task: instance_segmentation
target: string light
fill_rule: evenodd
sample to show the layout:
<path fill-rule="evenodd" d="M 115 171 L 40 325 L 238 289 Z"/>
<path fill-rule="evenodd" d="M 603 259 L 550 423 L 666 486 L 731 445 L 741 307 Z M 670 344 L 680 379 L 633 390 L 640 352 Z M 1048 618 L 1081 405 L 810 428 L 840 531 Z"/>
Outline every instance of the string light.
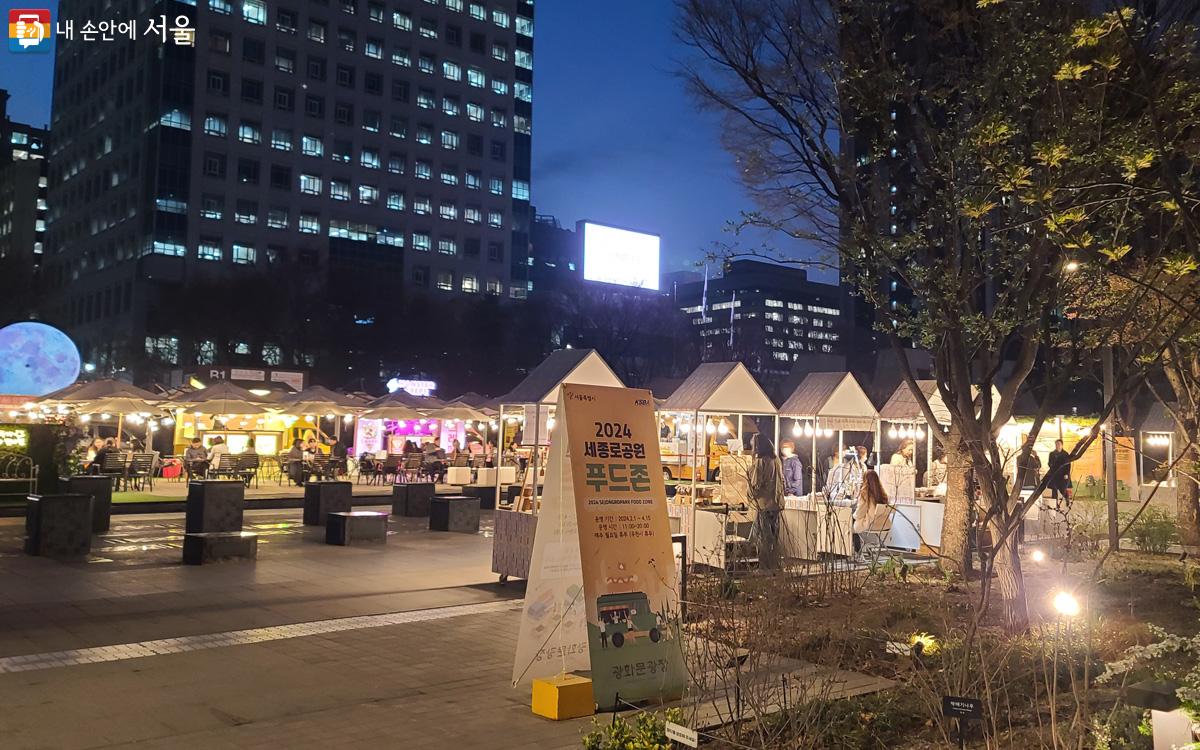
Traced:
<path fill-rule="evenodd" d="M 806 422 L 804 425 L 803 431 L 805 437 L 812 437 L 815 433 L 813 426 L 809 423 Z"/>
<path fill-rule="evenodd" d="M 793 422 L 792 435 L 799 437 L 802 433 L 802 428 L 798 420 Z"/>
<path fill-rule="evenodd" d="M 897 439 L 898 435 L 898 431 L 894 425 L 889 428 L 887 435 L 891 439 Z"/>
<path fill-rule="evenodd" d="M 706 433 L 711 435 L 716 432 L 716 426 L 712 422 L 708 422 L 705 428 Z"/>
<path fill-rule="evenodd" d="M 717 430 L 720 435 L 726 435 L 728 432 L 728 428 L 724 422 L 721 422 L 718 427 Z"/>

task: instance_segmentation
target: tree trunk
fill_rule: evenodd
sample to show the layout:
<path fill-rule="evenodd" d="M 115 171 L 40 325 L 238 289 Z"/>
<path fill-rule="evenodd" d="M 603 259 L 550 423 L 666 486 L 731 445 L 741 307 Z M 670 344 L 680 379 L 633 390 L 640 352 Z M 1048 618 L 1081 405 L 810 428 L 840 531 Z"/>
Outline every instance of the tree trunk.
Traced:
<path fill-rule="evenodd" d="M 945 502 L 939 563 L 944 573 L 952 578 L 965 578 L 971 567 L 969 549 L 970 513 L 971 504 L 970 489 L 970 457 L 961 444 L 960 431 L 952 424 L 945 445 L 945 456 L 947 467 L 947 491 Z"/>
<path fill-rule="evenodd" d="M 1018 548 L 1018 537 L 1015 531 L 1001 544 L 996 545 L 1005 531 L 1003 520 L 996 519 L 991 525 L 994 547 L 996 579 L 1003 601 L 1006 628 L 1011 633 L 1020 633 L 1028 629 L 1029 619 L 1025 587 Z"/>
<path fill-rule="evenodd" d="M 1194 443 L 1191 448 L 1182 455 L 1175 466 L 1177 520 L 1181 544 L 1185 549 L 1194 553 L 1200 545 L 1200 487 L 1197 483 L 1197 472 L 1200 468 L 1200 451 Z M 1180 430 L 1176 430 L 1176 444 L 1182 447 L 1188 444 L 1187 436 Z"/>

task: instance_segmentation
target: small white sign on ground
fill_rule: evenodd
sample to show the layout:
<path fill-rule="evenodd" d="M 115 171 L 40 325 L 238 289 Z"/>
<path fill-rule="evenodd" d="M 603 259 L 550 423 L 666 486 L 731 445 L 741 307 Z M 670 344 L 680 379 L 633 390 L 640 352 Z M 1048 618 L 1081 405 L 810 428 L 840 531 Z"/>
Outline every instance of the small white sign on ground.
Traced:
<path fill-rule="evenodd" d="M 665 734 L 668 739 L 689 747 L 697 748 L 699 739 L 697 731 L 688 728 L 671 722 L 665 722 Z"/>

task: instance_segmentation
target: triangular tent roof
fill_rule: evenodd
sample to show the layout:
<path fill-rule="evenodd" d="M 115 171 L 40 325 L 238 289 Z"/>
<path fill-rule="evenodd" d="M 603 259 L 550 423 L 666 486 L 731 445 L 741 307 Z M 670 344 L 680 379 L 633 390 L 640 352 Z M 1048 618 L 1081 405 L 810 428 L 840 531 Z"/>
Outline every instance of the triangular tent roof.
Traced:
<path fill-rule="evenodd" d="M 822 427 L 857 430 L 873 430 L 878 412 L 853 374 L 846 372 L 822 372 L 808 374 L 779 409 L 780 416 L 799 418 L 820 418 Z"/>
<path fill-rule="evenodd" d="M 776 409 L 773 403 L 743 364 L 738 361 L 701 364 L 661 405 L 662 411 L 696 411 L 727 414 L 776 414 Z"/>
<path fill-rule="evenodd" d="M 1138 429 L 1144 432 L 1175 433 L 1176 425 L 1170 412 L 1161 402 L 1154 401 L 1150 406 Z M 1177 408 L 1177 404 L 1172 404 L 1172 408 Z"/>
<path fill-rule="evenodd" d="M 905 382 L 901 382 L 883 407 L 879 412 L 880 419 L 884 421 L 909 422 L 917 421 L 924 422 L 924 416 L 918 402 Z M 929 402 L 930 407 L 940 425 L 950 425 L 950 414 L 942 399 L 935 380 L 917 380 L 918 386 Z M 992 391 L 993 414 L 998 404 L 1000 396 L 997 388 L 993 384 Z M 977 393 L 977 389 L 973 386 L 973 394 Z"/>
<path fill-rule="evenodd" d="M 539 403 L 552 404 L 557 402 L 559 386 L 565 382 L 574 384 L 625 387 L 623 383 L 595 350 L 587 349 L 562 349 L 554 352 L 531 372 L 526 378 L 511 391 L 499 399 L 500 403 L 510 405 Z"/>

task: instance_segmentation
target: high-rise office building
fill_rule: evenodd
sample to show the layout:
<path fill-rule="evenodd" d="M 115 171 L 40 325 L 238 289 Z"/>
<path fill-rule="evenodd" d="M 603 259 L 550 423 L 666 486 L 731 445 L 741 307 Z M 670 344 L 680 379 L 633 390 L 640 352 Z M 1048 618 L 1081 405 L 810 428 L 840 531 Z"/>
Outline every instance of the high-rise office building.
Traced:
<path fill-rule="evenodd" d="M 53 103 L 46 275 L 54 290 L 47 316 L 73 334 L 88 360 L 105 369 L 157 362 L 170 366 L 196 364 L 313 365 L 315 358 L 339 358 L 342 326 L 372 326 L 378 309 L 424 294 L 432 305 L 472 295 L 522 299 L 527 293 L 533 6 L 521 0 L 280 0 L 199 0 L 195 4 L 166 0 L 150 9 L 128 0 L 107 4 L 105 14 L 122 20 L 166 17 L 166 35 L 109 41 L 80 39 L 80 27 L 97 8 L 80 0 L 62 0 L 59 17 L 76 22 L 75 39 L 58 38 Z M 195 31 L 194 46 L 177 45 L 169 28 L 182 26 L 181 15 Z M 370 340 L 395 341 L 395 332 L 378 331 Z"/>
<path fill-rule="evenodd" d="M 22 287 L 31 292 L 34 276 L 43 256 L 47 200 L 46 129 L 11 121 L 7 112 L 8 92 L 0 88 L 0 261 L 6 261 L 3 272 L 9 276 L 16 274 L 19 278 L 11 279 L 13 291 Z"/>
<path fill-rule="evenodd" d="M 727 263 L 721 276 L 702 281 L 679 285 L 675 291 L 677 304 L 687 313 L 703 340 L 702 355 L 704 361 L 741 361 L 755 374 L 768 378 L 784 376 L 807 355 L 844 355 L 845 322 L 840 308 L 841 292 L 839 286 L 810 280 L 805 270 L 752 260 L 735 260 Z"/>

